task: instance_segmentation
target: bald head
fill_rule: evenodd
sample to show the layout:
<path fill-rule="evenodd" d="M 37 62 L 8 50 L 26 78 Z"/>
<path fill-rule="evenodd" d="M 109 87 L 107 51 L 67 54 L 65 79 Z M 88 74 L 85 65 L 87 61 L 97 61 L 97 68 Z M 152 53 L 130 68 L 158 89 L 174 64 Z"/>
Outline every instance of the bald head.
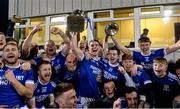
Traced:
<path fill-rule="evenodd" d="M 69 71 L 75 71 L 77 67 L 77 58 L 75 54 L 71 53 L 69 53 L 66 58 L 66 59 L 65 63 L 68 70 Z"/>

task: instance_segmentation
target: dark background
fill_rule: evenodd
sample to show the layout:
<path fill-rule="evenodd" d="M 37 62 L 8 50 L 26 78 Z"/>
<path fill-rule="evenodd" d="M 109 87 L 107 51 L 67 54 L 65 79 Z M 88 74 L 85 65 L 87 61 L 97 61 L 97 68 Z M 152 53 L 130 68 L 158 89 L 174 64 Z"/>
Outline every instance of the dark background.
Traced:
<path fill-rule="evenodd" d="M 8 25 L 8 6 L 9 0 L 0 0 L 0 32 L 4 32 L 6 34 L 7 29 Z"/>
<path fill-rule="evenodd" d="M 176 23 L 174 24 L 175 30 L 175 41 L 177 42 L 180 38 L 180 23 Z"/>

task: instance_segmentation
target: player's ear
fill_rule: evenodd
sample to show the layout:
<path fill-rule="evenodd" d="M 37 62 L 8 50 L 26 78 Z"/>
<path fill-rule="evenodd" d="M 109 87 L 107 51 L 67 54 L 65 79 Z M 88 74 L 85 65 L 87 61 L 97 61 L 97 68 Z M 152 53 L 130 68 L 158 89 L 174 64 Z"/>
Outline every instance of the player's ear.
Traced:
<path fill-rule="evenodd" d="M 67 62 L 65 60 L 65 66 L 67 66 Z"/>
<path fill-rule="evenodd" d="M 40 71 L 38 69 L 38 74 L 40 74 Z"/>
<path fill-rule="evenodd" d="M 22 57 L 21 56 L 21 54 L 19 50 L 18 52 L 18 58 Z"/>

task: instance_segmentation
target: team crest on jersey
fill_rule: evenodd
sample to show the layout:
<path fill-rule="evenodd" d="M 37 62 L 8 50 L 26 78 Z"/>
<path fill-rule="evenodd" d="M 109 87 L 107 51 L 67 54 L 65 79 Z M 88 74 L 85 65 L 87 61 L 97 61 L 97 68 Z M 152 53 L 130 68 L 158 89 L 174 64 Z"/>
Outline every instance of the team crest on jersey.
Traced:
<path fill-rule="evenodd" d="M 144 57 L 146 62 L 149 62 L 149 57 Z"/>
<path fill-rule="evenodd" d="M 109 68 L 109 72 L 112 72 L 114 70 L 111 68 Z"/>
<path fill-rule="evenodd" d="M 46 92 L 47 88 L 48 87 L 43 87 L 42 89 L 42 93 Z"/>
<path fill-rule="evenodd" d="M 163 87 L 163 90 L 166 91 L 170 91 L 169 85 L 165 84 Z"/>
<path fill-rule="evenodd" d="M 37 93 L 41 92 L 39 91 L 41 90 L 37 90 Z"/>

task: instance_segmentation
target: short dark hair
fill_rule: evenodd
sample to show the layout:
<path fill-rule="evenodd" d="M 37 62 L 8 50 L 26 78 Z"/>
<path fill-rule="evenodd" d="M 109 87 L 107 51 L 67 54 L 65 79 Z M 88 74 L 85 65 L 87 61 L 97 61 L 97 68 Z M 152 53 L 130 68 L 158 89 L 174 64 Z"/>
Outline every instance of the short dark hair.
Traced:
<path fill-rule="evenodd" d="M 73 84 L 69 83 L 61 83 L 57 85 L 54 90 L 54 94 L 55 98 L 56 98 L 62 95 L 63 93 L 68 91 L 69 90 L 74 89 L 74 88 Z"/>
<path fill-rule="evenodd" d="M 89 43 L 90 46 L 90 43 L 95 42 L 97 42 L 100 46 L 101 44 L 98 40 L 94 39 L 95 40 L 91 40 Z"/>
<path fill-rule="evenodd" d="M 18 43 L 14 38 L 10 37 L 6 37 L 6 43 L 11 43 L 18 44 Z"/>
<path fill-rule="evenodd" d="M 138 41 L 138 43 L 150 42 L 151 43 L 150 39 L 147 37 L 140 37 Z"/>
<path fill-rule="evenodd" d="M 145 28 L 144 27 L 143 31 L 149 31 L 149 29 Z"/>
<path fill-rule="evenodd" d="M 133 92 L 137 92 L 137 89 L 134 87 L 126 87 L 125 93 L 129 93 L 128 94 Z"/>
<path fill-rule="evenodd" d="M 139 94 L 136 88 L 134 87 L 126 87 L 125 92 L 125 97 L 126 99 L 126 94 L 131 94 L 132 92 L 136 92 L 137 96 L 138 101 L 140 98 L 139 99 Z"/>
<path fill-rule="evenodd" d="M 115 89 L 116 91 L 116 86 L 114 81 L 112 80 L 104 80 L 103 83 L 104 87 L 105 85 L 106 84 L 112 82 Z"/>
<path fill-rule="evenodd" d="M 111 82 L 114 82 L 114 80 L 104 80 L 103 83 L 104 84 Z"/>
<path fill-rule="evenodd" d="M 37 69 L 38 67 L 38 71 L 40 67 L 44 64 L 50 64 L 50 65 L 52 64 L 48 61 L 43 60 L 38 64 Z"/>
<path fill-rule="evenodd" d="M 163 63 L 168 64 L 167 59 L 163 57 L 156 57 L 153 61 L 154 64 L 155 62 L 158 63 Z"/>
<path fill-rule="evenodd" d="M 16 46 L 17 48 L 18 50 L 18 48 L 17 44 L 13 43 L 6 43 L 6 45 L 4 45 L 3 49 L 4 51 L 5 47 L 9 45 Z"/>
<path fill-rule="evenodd" d="M 119 56 L 120 52 L 120 50 L 115 46 L 111 46 L 113 47 L 108 48 L 108 51 L 112 50 L 116 50 Z"/>

